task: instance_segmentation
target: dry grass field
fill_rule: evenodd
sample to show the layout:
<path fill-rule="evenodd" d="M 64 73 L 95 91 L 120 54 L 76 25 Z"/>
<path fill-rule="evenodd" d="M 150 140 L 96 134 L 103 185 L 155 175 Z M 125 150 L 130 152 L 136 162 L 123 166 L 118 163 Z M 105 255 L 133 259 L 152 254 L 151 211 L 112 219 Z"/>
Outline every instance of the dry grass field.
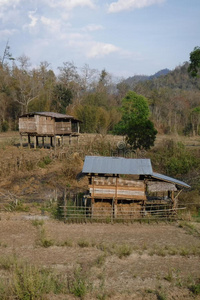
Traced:
<path fill-rule="evenodd" d="M 64 288 L 58 294 L 51 292 L 35 299 L 136 299 L 181 299 L 200 299 L 199 293 L 200 283 L 200 223 L 181 222 L 172 224 L 162 223 L 141 224 L 137 223 L 131 224 L 68 224 L 51 219 L 43 219 L 33 211 L 27 213 L 1 213 L 0 229 L 0 275 L 4 280 L 8 278 L 15 280 L 14 276 L 13 265 L 20 261 L 31 266 L 35 265 L 38 270 L 47 269 L 64 283 Z M 76 284 L 78 291 L 69 287 Z M 33 299 L 23 297 L 16 299 Z M 28 287 L 24 284 L 23 288 Z"/>
<path fill-rule="evenodd" d="M 23 203 L 18 212 L 9 209 L 0 211 L 0 299 L 77 299 L 122 300 L 126 299 L 145 300 L 165 300 L 200 299 L 200 223 L 188 221 L 179 221 L 171 223 L 162 222 L 146 224 L 141 224 L 137 222 L 130 224 L 107 224 L 103 223 L 81 224 L 67 224 L 52 218 L 48 212 L 41 214 L 41 208 L 55 199 L 57 189 L 61 190 L 66 186 L 73 190 L 83 190 L 87 188 L 87 182 L 83 180 L 79 182 L 75 181 L 75 176 L 82 168 L 83 159 L 85 154 L 95 154 L 95 147 L 102 147 L 108 143 L 118 144 L 123 138 L 110 136 L 104 137 L 93 135 L 82 135 L 78 146 L 75 140 L 70 147 L 66 138 L 64 148 L 56 150 L 19 148 L 19 138 L 18 133 L 0 133 L 0 202 L 18 201 Z M 181 141 L 189 147 L 200 147 L 200 138 L 189 138 L 158 136 L 156 141 L 157 145 L 167 138 L 173 138 Z M 30 205 L 26 206 L 23 201 L 29 201 Z"/>

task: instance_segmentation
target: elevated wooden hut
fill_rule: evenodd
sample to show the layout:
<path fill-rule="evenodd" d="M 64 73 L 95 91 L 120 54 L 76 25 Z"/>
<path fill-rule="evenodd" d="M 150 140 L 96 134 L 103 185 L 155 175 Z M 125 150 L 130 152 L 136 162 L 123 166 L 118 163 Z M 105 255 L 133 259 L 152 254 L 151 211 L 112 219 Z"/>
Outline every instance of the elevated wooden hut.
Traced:
<path fill-rule="evenodd" d="M 82 173 L 88 176 L 88 192 L 87 201 L 90 201 L 92 214 L 92 217 L 106 217 L 113 216 L 113 218 L 127 219 L 128 218 L 139 218 L 143 215 L 155 213 L 162 210 L 163 207 L 173 210 L 177 207 L 178 195 L 183 188 L 189 188 L 190 186 L 183 182 L 167 176 L 153 172 L 150 159 L 131 159 L 116 157 L 109 157 L 87 156 L 86 155 Z"/>
<path fill-rule="evenodd" d="M 44 145 L 44 138 L 49 136 L 51 146 L 53 146 L 53 138 L 54 140 L 54 145 L 56 145 L 56 137 L 59 136 L 63 143 L 63 136 L 69 136 L 69 141 L 71 141 L 71 137 L 75 136 L 78 137 L 79 135 L 79 127 L 80 121 L 76 119 L 72 116 L 58 113 L 50 112 L 32 112 L 19 116 L 19 131 L 21 139 L 21 147 L 22 145 L 22 136 L 28 136 L 28 145 L 30 146 L 31 137 L 34 137 L 34 146 L 36 147 L 38 144 L 38 138 L 42 136 L 42 141 Z"/>

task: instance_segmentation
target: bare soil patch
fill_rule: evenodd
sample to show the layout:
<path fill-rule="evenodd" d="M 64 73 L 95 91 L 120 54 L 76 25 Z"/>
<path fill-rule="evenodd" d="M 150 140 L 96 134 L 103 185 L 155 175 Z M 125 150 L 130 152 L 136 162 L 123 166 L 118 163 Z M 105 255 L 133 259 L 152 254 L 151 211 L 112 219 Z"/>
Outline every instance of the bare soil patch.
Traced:
<path fill-rule="evenodd" d="M 194 299 L 194 295 L 187 287 L 200 278 L 200 249 L 199 226 L 195 227 L 195 234 L 189 234 L 185 228 L 181 228 L 178 223 L 142 224 L 137 223 L 131 224 L 67 224 L 51 219 L 40 219 L 26 218 L 26 213 L 1 213 L 0 228 L 0 258 L 14 256 L 18 258 L 40 266 L 53 268 L 57 273 L 69 274 L 79 266 L 93 289 L 86 295 L 84 299 Z M 41 235 L 43 231 L 43 238 L 53 243 L 47 247 L 41 244 Z M 130 253 L 123 252 L 125 246 L 131 249 Z M 67 299 L 60 296 L 54 299 Z"/>

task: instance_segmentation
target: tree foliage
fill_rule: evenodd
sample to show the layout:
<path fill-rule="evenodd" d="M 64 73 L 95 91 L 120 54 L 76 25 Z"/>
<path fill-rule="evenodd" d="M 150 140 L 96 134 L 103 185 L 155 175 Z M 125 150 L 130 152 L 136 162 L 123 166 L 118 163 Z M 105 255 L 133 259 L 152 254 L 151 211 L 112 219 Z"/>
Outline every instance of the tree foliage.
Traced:
<path fill-rule="evenodd" d="M 200 47 L 196 46 L 198 47 L 195 47 L 193 51 L 190 54 L 190 64 L 188 68 L 188 70 L 191 75 L 191 76 L 195 77 L 199 77 L 200 65 Z"/>
<path fill-rule="evenodd" d="M 149 119 L 150 112 L 147 99 L 143 96 L 139 95 L 132 91 L 129 91 L 126 96 L 122 101 L 122 105 L 121 109 L 122 113 L 122 120 L 116 125 L 115 130 L 116 133 L 126 135 L 127 142 L 131 145 L 133 149 L 149 149 L 154 145 L 155 137 L 156 139 L 157 130 L 155 129 L 153 124 Z"/>
<path fill-rule="evenodd" d="M 53 91 L 52 100 L 50 109 L 53 111 L 60 113 L 66 114 L 66 109 L 69 104 L 71 104 L 73 96 L 71 90 L 67 88 L 61 84 L 57 84 L 54 88 Z"/>
<path fill-rule="evenodd" d="M 103 134 L 112 131 L 117 123 L 116 132 L 120 130 L 120 134 L 127 135 L 127 128 L 131 133 L 131 128 L 134 128 L 136 120 L 139 119 L 142 128 L 150 124 L 144 124 L 149 117 L 151 111 L 151 120 L 155 125 L 159 133 L 196 135 L 200 134 L 200 116 L 198 111 L 200 95 L 200 82 L 198 77 L 193 77 L 188 73 L 189 61 L 177 67 L 166 75 L 155 79 L 145 81 L 134 86 L 137 97 L 131 95 L 134 100 L 128 99 L 128 90 L 132 89 L 126 80 L 113 78 L 106 69 L 99 71 L 95 69 L 91 69 L 87 64 L 80 69 L 72 62 L 63 62 L 62 66 L 58 68 L 58 73 L 56 76 L 47 61 L 41 62 L 39 66 L 32 66 L 30 59 L 25 54 L 15 59 L 11 58 L 11 51 L 8 42 L 0 58 L 0 131 L 4 130 L 6 123 L 10 130 L 17 129 L 18 123 L 18 117 L 25 112 L 36 111 L 52 111 L 71 114 L 83 121 L 81 125 L 83 132 L 99 132 Z M 197 67 L 199 63 L 198 56 L 200 49 L 196 47 L 194 53 L 197 60 L 192 57 L 191 62 L 194 61 Z M 148 99 L 148 103 L 141 100 L 139 95 L 142 95 Z M 199 72 L 199 68 L 195 69 Z M 131 139 L 128 140 L 132 143 Z"/>

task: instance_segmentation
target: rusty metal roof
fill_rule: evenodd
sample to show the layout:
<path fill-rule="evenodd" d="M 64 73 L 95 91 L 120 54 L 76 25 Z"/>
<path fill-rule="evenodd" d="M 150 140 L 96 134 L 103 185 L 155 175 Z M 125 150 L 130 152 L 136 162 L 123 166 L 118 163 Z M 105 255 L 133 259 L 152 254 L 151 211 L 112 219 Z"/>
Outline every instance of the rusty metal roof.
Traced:
<path fill-rule="evenodd" d="M 39 115 L 43 116 L 50 117 L 57 119 L 70 119 L 78 121 L 80 121 L 70 115 L 63 114 L 52 112 L 29 112 L 31 113 L 27 113 L 20 116 L 21 117 L 26 117 L 30 116 Z"/>
<path fill-rule="evenodd" d="M 88 173 L 109 174 L 116 174 L 137 175 L 149 175 L 153 173 L 150 159 L 130 159 L 118 157 L 110 157 L 90 156 L 86 156 L 83 168 L 82 173 Z"/>

